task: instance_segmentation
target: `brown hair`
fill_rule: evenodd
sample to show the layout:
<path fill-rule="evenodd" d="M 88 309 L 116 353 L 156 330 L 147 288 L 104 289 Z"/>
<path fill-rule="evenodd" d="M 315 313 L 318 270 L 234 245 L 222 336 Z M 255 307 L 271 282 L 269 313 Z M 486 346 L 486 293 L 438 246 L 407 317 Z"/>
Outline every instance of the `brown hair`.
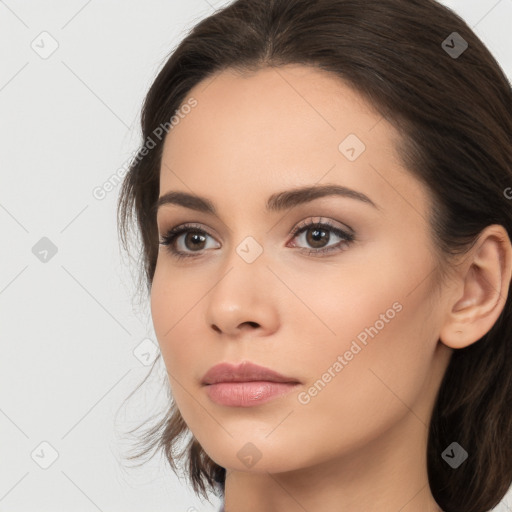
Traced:
<path fill-rule="evenodd" d="M 487 225 L 501 224 L 512 239 L 512 205 L 503 192 L 512 185 L 512 97 L 510 83 L 488 49 L 457 14 L 432 0 L 238 0 L 198 23 L 170 55 L 148 92 L 142 111 L 142 134 L 145 142 L 178 111 L 193 86 L 226 68 L 246 72 L 268 67 L 302 63 L 334 74 L 351 86 L 392 123 L 402 136 L 398 150 L 409 172 L 428 186 L 433 206 L 429 222 L 439 255 L 439 268 L 444 270 L 452 255 L 465 253 Z M 429 430 L 427 456 L 429 483 L 434 497 L 445 512 L 485 512 L 498 505 L 512 483 L 512 308 L 510 291 L 503 312 L 490 331 L 474 344 L 454 352 L 438 393 Z M 158 237 L 155 206 L 158 196 L 163 137 L 150 152 L 139 150 L 124 181 L 118 205 L 121 238 L 127 250 L 127 230 L 135 214 L 142 243 L 142 270 L 150 293 L 158 251 Z M 180 454 L 176 452 L 178 440 L 189 431 L 170 395 L 171 406 L 161 421 L 144 434 L 142 455 L 154 448 L 161 449 L 175 472 L 177 459 L 186 458 L 187 475 L 196 493 L 206 495 L 206 490 L 223 492 L 225 470 L 211 460 L 193 436 Z M 453 470 L 440 455 L 455 440 L 470 454 L 461 466 Z"/>

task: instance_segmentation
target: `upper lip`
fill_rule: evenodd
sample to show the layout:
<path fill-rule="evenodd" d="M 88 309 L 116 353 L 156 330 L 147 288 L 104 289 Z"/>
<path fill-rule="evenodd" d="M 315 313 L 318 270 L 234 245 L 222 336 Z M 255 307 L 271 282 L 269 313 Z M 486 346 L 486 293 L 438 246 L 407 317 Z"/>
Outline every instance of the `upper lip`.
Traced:
<path fill-rule="evenodd" d="M 214 366 L 208 370 L 202 379 L 201 384 L 208 385 L 223 382 L 240 382 L 263 381 L 286 383 L 299 383 L 299 381 L 293 378 L 285 376 L 268 368 L 257 365 L 247 361 L 245 361 L 237 365 L 226 363 L 221 363 Z"/>

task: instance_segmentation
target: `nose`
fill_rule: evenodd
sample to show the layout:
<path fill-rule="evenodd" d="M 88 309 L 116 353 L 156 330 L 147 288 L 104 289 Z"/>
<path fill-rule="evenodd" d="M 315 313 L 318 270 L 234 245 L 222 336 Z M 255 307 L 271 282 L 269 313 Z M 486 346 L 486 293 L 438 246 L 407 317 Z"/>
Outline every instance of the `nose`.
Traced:
<path fill-rule="evenodd" d="M 234 257 L 230 257 L 226 265 L 228 269 L 216 283 L 206 298 L 207 302 L 206 320 L 208 325 L 219 334 L 224 334 L 230 337 L 239 336 L 245 332 L 257 333 L 262 336 L 275 331 L 278 326 L 278 308 L 275 289 L 278 284 L 274 274 L 269 270 L 266 260 L 262 255 L 250 263 L 240 257 L 234 252 Z"/>

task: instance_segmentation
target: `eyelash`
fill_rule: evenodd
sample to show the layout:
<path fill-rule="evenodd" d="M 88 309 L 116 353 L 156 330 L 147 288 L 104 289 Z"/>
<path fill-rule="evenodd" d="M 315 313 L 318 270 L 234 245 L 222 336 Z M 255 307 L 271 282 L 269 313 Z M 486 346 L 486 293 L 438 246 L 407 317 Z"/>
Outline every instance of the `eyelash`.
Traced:
<path fill-rule="evenodd" d="M 355 236 L 336 227 L 327 221 L 324 222 L 313 222 L 297 226 L 290 234 L 294 238 L 312 228 L 320 229 L 325 228 L 344 240 L 333 246 L 320 249 L 312 249 L 310 250 L 302 248 L 299 252 L 315 256 L 336 251 L 343 245 L 349 246 L 355 240 Z M 177 259 L 200 257 L 203 253 L 195 250 L 192 254 L 174 249 L 174 243 L 179 236 L 184 233 L 192 232 L 196 234 L 211 236 L 209 233 L 192 224 L 185 224 L 173 228 L 167 231 L 160 241 L 160 245 L 166 246 L 170 254 Z"/>

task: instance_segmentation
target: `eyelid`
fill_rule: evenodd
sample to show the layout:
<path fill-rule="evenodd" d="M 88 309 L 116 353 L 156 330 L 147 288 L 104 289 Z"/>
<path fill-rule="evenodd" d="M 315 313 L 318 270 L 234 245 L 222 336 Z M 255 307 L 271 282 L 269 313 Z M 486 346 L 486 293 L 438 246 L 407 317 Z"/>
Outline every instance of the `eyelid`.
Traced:
<path fill-rule="evenodd" d="M 299 230 L 304 227 L 309 226 L 312 224 L 325 224 L 330 227 L 339 229 L 346 232 L 349 235 L 355 236 L 355 232 L 353 228 L 347 224 L 339 222 L 327 217 L 319 216 L 309 216 L 293 226 L 287 234 L 287 236 L 296 235 Z M 203 231 L 213 238 L 217 238 L 217 236 L 211 233 L 213 231 L 209 226 L 206 230 L 202 222 L 184 222 L 167 229 L 158 230 L 160 238 L 172 231 L 179 231 L 181 228 L 186 229 Z M 163 235 L 159 233 L 162 231 Z"/>
<path fill-rule="evenodd" d="M 174 243 L 177 238 L 183 234 L 188 232 L 192 232 L 196 231 L 202 234 L 203 233 L 212 238 L 216 240 L 216 237 L 208 230 L 204 228 L 202 224 L 193 222 L 186 222 L 184 223 L 178 224 L 166 230 L 164 228 L 164 233 L 159 235 L 160 241 L 159 240 L 160 245 L 171 245 L 171 243 L 167 244 L 164 243 L 166 239 L 173 238 L 172 243 Z"/>
<path fill-rule="evenodd" d="M 295 235 L 303 227 L 309 226 L 312 224 L 322 224 L 327 225 L 332 228 L 341 230 L 345 232 L 349 235 L 355 236 L 355 231 L 348 225 L 332 219 L 326 217 L 319 216 L 315 217 L 308 217 L 297 224 L 289 233 L 289 235 Z"/>
<path fill-rule="evenodd" d="M 317 227 L 324 228 L 333 233 L 341 239 L 338 243 L 321 248 L 314 248 L 310 249 L 293 245 L 299 253 L 320 257 L 328 253 L 339 253 L 349 247 L 356 239 L 355 232 L 350 226 L 340 223 L 343 227 L 337 227 L 332 219 L 321 220 L 324 218 L 319 216 L 316 221 L 314 217 L 308 217 L 294 226 L 287 236 L 292 236 L 292 240 L 305 233 L 308 229 L 312 229 Z M 212 249 L 203 249 L 199 251 L 184 251 L 175 249 L 175 244 L 178 238 L 187 233 L 195 231 L 202 235 L 206 235 L 214 239 L 216 238 L 199 223 L 187 222 L 171 227 L 161 238 L 160 243 L 161 246 L 166 246 L 170 255 L 176 259 L 199 258 Z M 288 242 L 285 247 L 289 247 Z"/>

